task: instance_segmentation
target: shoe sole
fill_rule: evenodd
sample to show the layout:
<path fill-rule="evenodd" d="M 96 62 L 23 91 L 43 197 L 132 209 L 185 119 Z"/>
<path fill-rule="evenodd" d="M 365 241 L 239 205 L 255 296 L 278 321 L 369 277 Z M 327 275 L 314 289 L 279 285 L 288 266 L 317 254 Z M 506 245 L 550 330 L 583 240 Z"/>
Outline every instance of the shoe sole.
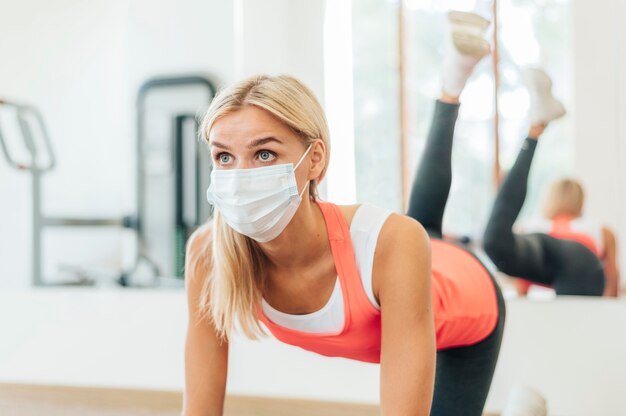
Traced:
<path fill-rule="evenodd" d="M 560 101 L 553 97 L 552 98 L 555 102 L 555 108 L 559 108 L 558 109 L 555 113 L 551 114 L 550 120 L 548 121 L 552 122 L 551 121 L 559 119 L 563 117 L 567 114 L 567 111 L 564 106 Z"/>
<path fill-rule="evenodd" d="M 480 58 L 490 54 L 490 46 L 488 42 L 481 38 L 474 35 L 469 35 L 465 33 L 457 32 L 452 33 L 452 40 L 455 46 L 462 54 L 474 56 Z"/>
<path fill-rule="evenodd" d="M 538 123 L 547 125 L 553 121 L 559 119 L 563 117 L 567 114 L 567 111 L 562 103 L 554 97 L 550 96 L 549 98 L 544 98 L 544 104 L 543 109 L 538 112 L 539 116 L 531 116 L 531 123 Z M 531 99 L 531 101 L 531 107 L 533 104 Z"/>
<path fill-rule="evenodd" d="M 487 29 L 491 22 L 487 19 L 477 14 L 468 12 L 456 11 L 449 11 L 448 14 L 448 19 L 451 23 L 455 24 L 464 25 L 470 25 L 475 26 L 479 28 L 483 31 Z"/>
<path fill-rule="evenodd" d="M 550 77 L 542 69 L 538 68 L 526 68 L 522 73 L 523 80 L 527 87 L 532 88 L 538 91 L 551 91 L 552 89 L 553 83 Z"/>
<path fill-rule="evenodd" d="M 563 117 L 567 114 L 564 104 L 552 95 L 552 90 L 553 84 L 552 80 L 545 71 L 540 68 L 527 68 L 522 72 L 523 79 L 527 87 L 531 93 L 531 104 L 532 102 L 532 96 L 535 95 L 547 96 L 550 101 L 551 101 L 548 106 L 552 111 L 547 113 L 547 117 L 545 117 L 540 121 L 545 124 Z"/>

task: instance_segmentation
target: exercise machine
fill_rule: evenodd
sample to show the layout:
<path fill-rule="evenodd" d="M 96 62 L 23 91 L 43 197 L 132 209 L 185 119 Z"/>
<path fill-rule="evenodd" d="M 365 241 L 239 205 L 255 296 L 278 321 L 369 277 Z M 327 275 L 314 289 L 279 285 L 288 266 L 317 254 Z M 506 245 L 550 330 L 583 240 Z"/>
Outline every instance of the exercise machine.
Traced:
<path fill-rule="evenodd" d="M 81 285 L 93 285 L 96 281 L 89 277 L 87 271 L 75 268 L 77 278 L 59 283 L 51 283 L 42 277 L 42 260 L 44 253 L 42 245 L 42 233 L 48 227 L 114 227 L 132 230 L 136 236 L 136 253 L 134 263 L 130 268 L 120 271 L 116 281 L 123 286 L 153 286 L 161 284 L 164 277 L 180 279 L 183 275 L 184 249 L 188 236 L 211 215 L 211 207 L 203 199 L 210 180 L 210 160 L 207 150 L 198 139 L 199 116 L 206 108 L 215 94 L 215 86 L 204 76 L 184 76 L 180 77 L 161 77 L 150 79 L 141 86 L 137 95 L 136 168 L 137 204 L 136 213 L 117 218 L 79 218 L 46 216 L 42 211 L 42 177 L 56 167 L 55 152 L 42 115 L 34 106 L 0 99 L 0 110 L 10 112 L 16 121 L 18 135 L 28 155 L 27 160 L 19 161 L 14 156 L 0 126 L 0 148 L 9 166 L 30 173 L 32 180 L 32 285 L 39 286 L 66 284 Z M 136 278 L 147 268 L 152 277 L 150 282 Z"/>

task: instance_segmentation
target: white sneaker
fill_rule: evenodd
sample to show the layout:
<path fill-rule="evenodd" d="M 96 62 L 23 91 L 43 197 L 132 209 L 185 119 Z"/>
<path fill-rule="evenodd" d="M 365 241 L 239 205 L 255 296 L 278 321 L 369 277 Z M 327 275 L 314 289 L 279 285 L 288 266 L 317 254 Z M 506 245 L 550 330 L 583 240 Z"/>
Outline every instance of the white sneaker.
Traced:
<path fill-rule="evenodd" d="M 471 33 L 476 35 L 482 37 L 490 24 L 490 21 L 483 17 L 475 13 L 458 11 L 450 11 L 447 16 L 450 27 L 453 32 L 456 31 Z"/>
<path fill-rule="evenodd" d="M 542 124 L 546 125 L 550 122 L 564 116 L 566 111 L 562 103 L 555 98 L 552 94 L 552 82 L 550 78 L 542 69 L 536 68 L 529 68 L 523 71 L 523 78 L 528 88 L 530 97 L 529 120 L 531 124 Z"/>
<path fill-rule="evenodd" d="M 478 14 L 456 11 L 448 12 L 449 33 L 446 39 L 446 48 L 443 66 L 443 77 L 442 88 L 445 93 L 452 96 L 459 96 L 477 63 L 484 57 L 490 53 L 490 44 L 482 37 L 490 22 Z"/>
<path fill-rule="evenodd" d="M 547 406 L 545 398 L 537 391 L 527 386 L 522 386 L 520 385 L 513 388 L 509 395 L 504 409 L 501 414 L 501 416 L 547 416 Z"/>

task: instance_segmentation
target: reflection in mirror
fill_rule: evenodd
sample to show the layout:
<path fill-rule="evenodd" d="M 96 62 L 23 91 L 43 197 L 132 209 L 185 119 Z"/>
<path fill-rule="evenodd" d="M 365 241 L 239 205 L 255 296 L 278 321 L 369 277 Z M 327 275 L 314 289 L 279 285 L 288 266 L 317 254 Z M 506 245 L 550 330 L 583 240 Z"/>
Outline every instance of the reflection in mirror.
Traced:
<path fill-rule="evenodd" d="M 456 7 L 498 14 L 497 31 L 486 36 L 497 41 L 498 51 L 476 68 L 463 94 L 460 116 L 456 126 L 453 183 L 450 196 L 450 206 L 463 208 L 446 210 L 444 230 L 449 237 L 474 242 L 479 249 L 487 228 L 489 239 L 502 238 L 503 234 L 494 234 L 493 222 L 500 219 L 499 213 L 492 214 L 497 187 L 493 186 L 492 173 L 498 170 L 498 155 L 503 161 L 504 169 L 500 181 L 513 165 L 518 150 L 531 125 L 543 125 L 541 145 L 532 169 L 515 181 L 518 194 L 519 207 L 510 208 L 517 212 L 510 225 L 519 220 L 518 231 L 541 218 L 540 198 L 550 183 L 573 173 L 574 163 L 573 117 L 564 116 L 573 99 L 571 14 L 573 5 L 568 1 L 527 1 L 504 0 L 496 2 L 485 1 L 401 2 L 401 19 L 395 19 L 396 4 L 387 2 L 358 2 L 355 6 L 355 42 L 369 47 L 356 48 L 354 76 L 359 97 L 355 102 L 356 130 L 359 138 L 356 154 L 358 200 L 373 201 L 399 210 L 404 198 L 401 183 L 410 181 L 413 174 L 400 169 L 405 159 L 417 161 L 423 150 L 432 106 L 429 102 L 442 86 L 438 61 L 445 52 L 445 10 Z M 535 264 L 532 271 L 510 266 L 515 260 L 528 265 L 528 255 L 501 247 L 494 253 L 492 241 L 488 241 L 492 260 L 513 277 L 520 273 L 538 283 L 532 287 L 531 296 L 551 297 L 555 294 L 616 295 L 619 280 L 613 232 L 602 224 L 602 218 L 579 218 L 573 223 L 558 222 L 566 231 L 553 232 L 551 227 L 530 227 L 526 233 L 542 233 L 577 243 L 594 238 L 599 246 L 609 245 L 610 254 L 589 244 L 577 248 L 586 254 L 595 254 L 584 266 L 576 262 L 563 272 L 575 280 L 579 277 L 581 287 L 571 288 L 572 283 L 554 282 L 554 265 L 566 263 L 571 254 L 562 258 L 554 253 L 543 265 Z M 529 284 L 517 279 L 511 280 L 502 272 L 502 281 L 509 296 L 528 294 Z M 389 63 L 398 58 L 405 65 L 403 90 L 390 90 L 387 85 L 398 81 Z M 398 137 L 400 130 L 410 138 L 409 146 L 389 140 L 389 146 L 376 152 L 382 136 Z M 404 42 L 398 56 L 390 52 L 390 45 L 396 44 L 398 31 L 389 31 L 392 26 L 398 28 Z M 534 243 L 531 250 L 540 250 L 542 257 L 562 250 L 542 248 L 543 244 Z M 498 71 L 499 84 L 498 99 L 494 108 L 494 71 Z M 375 22 L 388 29 L 381 34 L 366 30 Z M 405 128 L 398 124 L 397 111 L 409 115 Z M 494 155 L 494 139 L 500 139 L 499 154 Z M 395 103 L 401 103 L 401 110 L 394 110 Z M 382 182 L 398 185 L 381 187 Z M 559 74 L 554 80 L 547 74 Z M 391 164 L 400 168 L 386 169 Z"/>

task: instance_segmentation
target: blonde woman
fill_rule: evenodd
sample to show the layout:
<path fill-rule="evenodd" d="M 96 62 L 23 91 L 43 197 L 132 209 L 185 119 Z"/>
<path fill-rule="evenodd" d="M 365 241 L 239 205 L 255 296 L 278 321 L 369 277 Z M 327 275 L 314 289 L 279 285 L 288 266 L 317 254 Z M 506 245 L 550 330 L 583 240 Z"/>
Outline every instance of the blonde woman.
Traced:
<path fill-rule="evenodd" d="M 611 229 L 602 225 L 596 221 L 583 215 L 585 196 L 584 190 L 580 182 L 572 178 L 564 178 L 554 182 L 549 189 L 543 208 L 544 219 L 527 221 L 523 227 L 525 233 L 545 233 L 557 238 L 577 241 L 592 251 L 603 262 L 605 278 L 605 287 L 603 295 L 609 297 L 618 297 L 619 281 L 619 270 L 617 264 L 617 245 L 615 236 Z M 526 294 L 533 283 L 523 279 L 517 279 L 516 284 L 520 294 Z"/>
<path fill-rule="evenodd" d="M 514 233 L 513 226 L 525 200 L 528 176 L 539 138 L 549 123 L 565 114 L 564 108 L 551 94 L 551 80 L 542 70 L 532 69 L 527 72 L 526 78 L 531 94 L 531 126 L 516 161 L 504 181 L 496 198 L 484 237 L 484 249 L 499 270 L 511 276 L 522 278 L 526 281 L 554 288 L 558 295 L 578 295 L 601 296 L 605 294 L 615 296 L 617 292 L 617 274 L 615 242 L 612 234 L 607 228 L 603 233 L 604 237 L 594 237 L 590 229 L 585 230 L 584 224 L 576 219 L 582 214 L 583 194 L 581 185 L 569 180 L 559 182 L 554 186 L 546 207 L 546 215 L 552 221 L 547 227 L 526 226 L 523 233 Z M 528 283 L 519 285 L 520 292 L 528 291 Z M 606 275 L 601 259 L 606 252 Z"/>
<path fill-rule="evenodd" d="M 325 356 L 338 356 L 380 365 L 380 404 L 383 415 L 481 415 L 497 361 L 504 323 L 504 305 L 500 290 L 485 267 L 472 254 L 457 246 L 441 240 L 441 222 L 451 182 L 451 156 L 454 128 L 459 106 L 458 96 L 475 65 L 490 49 L 476 32 L 486 28 L 486 21 L 474 15 L 451 15 L 473 31 L 454 30 L 454 42 L 444 80 L 444 92 L 436 107 L 426 149 L 415 180 L 408 217 L 367 204 L 340 206 L 320 200 L 316 191 L 327 170 L 331 146 L 323 109 L 309 89 L 293 78 L 260 76 L 245 80 L 221 92 L 212 103 L 202 125 L 203 138 L 208 142 L 214 164 L 208 198 L 215 207 L 213 222 L 193 235 L 188 248 L 186 277 L 189 308 L 189 324 L 186 346 L 185 415 L 222 415 L 227 372 L 228 338 L 236 323 L 248 337 L 255 338 L 264 333 L 263 325 L 279 340 Z"/>

